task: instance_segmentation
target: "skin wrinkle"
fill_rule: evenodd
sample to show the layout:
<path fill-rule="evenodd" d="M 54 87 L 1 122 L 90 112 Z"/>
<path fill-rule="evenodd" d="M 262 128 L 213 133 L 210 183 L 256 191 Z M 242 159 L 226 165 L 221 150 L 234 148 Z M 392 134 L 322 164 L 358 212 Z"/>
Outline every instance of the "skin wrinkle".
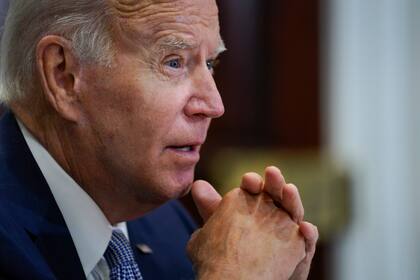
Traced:
<path fill-rule="evenodd" d="M 160 17 L 156 16 L 156 23 L 154 24 L 149 22 L 145 18 L 143 23 L 144 25 L 140 32 L 136 27 L 133 28 L 131 24 L 127 24 L 125 19 L 121 24 L 118 29 L 121 30 L 119 36 L 124 37 L 124 41 L 131 42 L 132 46 L 138 48 L 139 45 L 155 46 L 157 42 L 170 35 L 179 34 L 184 34 L 184 36 L 177 35 L 180 37 L 187 37 L 194 38 L 194 30 L 192 30 L 192 24 L 190 24 L 174 21 L 166 21 L 165 23 L 159 22 Z"/>
<path fill-rule="evenodd" d="M 164 51 L 169 52 L 173 51 L 189 49 L 193 49 L 198 47 L 198 44 L 192 40 L 187 40 L 181 37 L 180 37 L 173 34 L 170 35 L 162 38 L 158 40 L 157 41 L 156 43 L 158 51 Z M 227 50 L 224 43 L 222 39 L 220 39 L 219 46 L 216 50 L 211 56 L 216 57 L 223 52 Z"/>
<path fill-rule="evenodd" d="M 189 245 L 189 251 L 199 272 L 198 279 L 206 279 L 206 275 L 213 275 L 207 279 L 290 279 L 294 267 L 303 259 L 304 243 L 300 235 L 298 226 L 286 214 L 279 211 L 270 200 L 266 199 L 266 194 L 244 197 L 244 193 L 235 189 L 225 196 L 216 211 L 206 222 L 202 229 L 193 238 Z M 236 230 L 229 231 L 223 228 L 222 224 L 230 224 L 231 228 Z M 220 258 L 209 258 L 214 254 Z M 233 269 L 230 271 L 223 271 L 224 268 Z M 232 265 L 225 263 L 232 260 Z M 240 242 L 245 246 L 237 246 Z M 234 197 L 241 198 L 235 201 Z M 241 269 L 251 267 L 252 269 Z M 259 250 L 263 254 L 258 254 Z M 196 255 L 195 250 L 199 251 Z M 289 252 L 284 254 L 281 252 Z"/>
<path fill-rule="evenodd" d="M 122 31 L 121 35 L 125 34 L 130 39 L 136 38 L 139 43 L 143 43 L 155 35 L 162 31 L 169 31 L 177 28 L 188 30 L 193 26 L 197 24 L 207 27 L 211 24 L 215 24 L 219 30 L 218 21 L 218 12 L 217 7 L 209 10 L 205 14 L 191 3 L 183 3 L 179 1 L 148 1 L 124 1 L 122 4 L 121 1 L 113 1 L 116 14 L 118 29 Z M 122 5 L 132 7 L 130 16 L 125 13 L 121 13 L 121 9 Z M 162 18 L 167 19 L 162 23 Z M 190 31 L 192 37 L 194 32 Z"/>
<path fill-rule="evenodd" d="M 195 145 L 198 151 L 206 138 L 211 119 L 219 117 L 224 113 L 224 107 L 207 62 L 219 47 L 221 42 L 217 17 L 209 17 L 208 7 L 216 3 L 212 0 L 189 0 L 194 13 L 202 13 L 209 23 L 202 23 L 196 19 L 183 21 L 178 15 L 190 16 L 185 11 L 185 2 L 177 7 L 180 11 L 172 16 L 159 13 L 159 6 L 153 5 L 157 9 L 152 22 L 147 19 L 118 18 L 110 6 L 111 17 L 109 30 L 115 52 L 111 66 L 96 64 L 84 64 L 82 72 L 73 71 L 68 74 L 73 68 L 54 66 L 49 75 L 55 76 L 52 71 L 72 76 L 76 82 L 74 91 L 80 99 L 78 104 L 65 100 L 65 105 L 57 109 L 60 116 L 51 120 L 53 129 L 42 130 L 61 144 L 50 148 L 54 157 L 97 203 L 111 223 L 129 220 L 145 214 L 168 200 L 184 195 L 189 189 L 194 178 L 194 172 L 198 157 L 198 152 L 187 157 L 169 147 Z M 159 40 L 183 48 L 183 41 L 194 44 L 195 49 L 183 49 L 168 55 L 182 56 L 187 62 L 180 69 L 166 64 L 168 57 L 152 52 Z M 68 124 L 62 116 L 75 116 L 75 124 L 62 126 L 68 132 L 57 135 L 50 130 L 59 130 L 55 124 Z M 50 93 L 62 97 L 73 92 L 60 90 Z M 149 26 L 156 26 L 157 34 L 150 33 Z M 58 53 L 48 53 L 55 59 L 63 57 Z M 171 33 L 164 32 L 158 22 L 162 23 Z M 68 46 L 63 46 L 63 50 L 69 52 Z M 168 39 L 168 35 L 173 35 L 175 39 Z M 80 161 L 84 166 L 73 164 Z M 195 22 L 193 26 L 184 22 Z M 64 66 L 72 65 L 70 60 Z"/>
<path fill-rule="evenodd" d="M 153 0 L 152 1 L 148 0 L 149 1 L 143 0 L 144 1 L 138 0 L 113 0 L 112 3 L 116 10 L 123 12 L 127 12 L 134 11 L 141 9 L 146 6 L 151 5 L 153 4 Z"/>
<path fill-rule="evenodd" d="M 131 5 L 131 11 L 134 11 L 137 16 L 129 18 L 125 17 L 117 17 L 118 29 L 120 29 L 119 36 L 124 38 L 123 41 L 129 42 L 133 50 L 138 49 L 140 45 L 144 50 L 144 59 L 140 62 L 156 72 L 161 72 L 161 59 L 167 54 L 181 50 L 199 48 L 194 35 L 198 32 L 193 29 L 193 26 L 198 25 L 205 28 L 213 26 L 219 31 L 218 17 L 218 13 L 217 9 L 213 9 L 215 13 L 207 13 L 204 17 L 201 11 L 192 5 L 184 5 L 180 11 L 179 5 L 174 5 L 173 1 L 169 2 L 163 1 L 148 3 L 141 5 L 135 1 L 124 1 L 124 3 L 117 3 L 116 9 L 121 8 L 121 4 L 127 5 Z M 219 38 L 219 46 L 211 53 L 206 54 L 206 59 L 215 59 L 220 53 L 226 49 L 221 38 Z M 188 10 L 188 16 L 185 16 L 185 10 Z M 160 75 L 162 79 L 166 79 L 164 75 Z M 161 22 L 164 17 L 165 21 Z"/>
<path fill-rule="evenodd" d="M 123 14 L 130 14 L 137 11 L 141 10 L 156 4 L 165 4 L 165 3 L 170 5 L 173 1 L 169 0 L 170 1 L 165 1 L 159 0 L 161 1 L 153 0 L 116 0 L 112 1 L 112 6 L 114 6 L 116 10 Z"/>
<path fill-rule="evenodd" d="M 145 18 L 149 24 L 146 28 L 154 33 L 165 30 L 167 30 L 167 26 L 175 25 L 179 25 L 181 27 L 188 29 L 195 25 L 201 25 L 207 28 L 212 24 L 218 25 L 217 22 L 212 23 L 211 19 L 215 16 L 210 16 L 204 20 L 198 16 L 191 16 L 189 21 L 185 16 L 177 15 L 180 13 L 175 13 L 171 14 L 167 13 L 161 13 L 157 14 L 151 15 L 149 17 Z M 163 16 L 169 15 L 168 14 L 176 20 L 169 20 L 163 23 L 159 21 L 162 15 Z"/>
<path fill-rule="evenodd" d="M 123 18 L 128 18 L 132 17 L 136 18 L 140 18 L 148 15 L 149 10 L 152 14 L 156 10 L 155 6 L 159 5 L 159 9 L 165 11 L 176 11 L 177 7 L 173 5 L 172 1 L 167 2 L 163 1 L 131 1 L 137 3 L 133 5 L 128 4 L 124 4 L 118 1 L 114 1 L 114 8 L 119 16 Z"/>
<path fill-rule="evenodd" d="M 118 18 L 118 29 L 120 29 L 119 35 L 126 43 L 132 47 L 133 51 L 137 50 L 141 45 L 143 49 L 144 59 L 140 62 L 156 73 L 162 73 L 161 61 L 166 53 L 170 55 L 171 51 L 175 52 L 180 49 L 199 47 L 197 43 L 193 42 L 187 42 L 191 46 L 171 43 L 172 46 L 164 46 L 158 41 L 173 41 L 175 40 L 164 38 L 168 36 L 177 37 L 179 42 L 190 41 L 188 37 L 194 38 L 195 31 L 190 29 L 194 22 L 207 28 L 211 25 L 214 25 L 218 31 L 219 27 L 216 12 L 214 16 L 214 23 L 210 24 L 206 24 L 206 18 L 210 23 L 212 20 L 211 16 L 205 17 L 199 14 L 190 20 L 185 20 L 186 17 L 180 16 L 179 7 L 174 6 L 179 12 L 173 12 L 173 4 L 167 3 L 165 8 L 164 12 L 155 13 L 156 3 L 147 5 L 143 5 L 144 10 L 138 11 L 140 16 L 135 19 Z M 222 39 L 220 38 L 219 46 L 214 53 L 209 54 L 211 59 L 216 58 L 220 51 L 225 50 Z M 159 75 L 161 80 L 169 79 L 164 75 Z M 196 10 L 198 14 L 200 11 L 196 9 L 190 9 L 192 14 Z M 162 18 L 167 20 L 162 24 Z M 130 3 L 134 3 L 132 0 Z"/>
<path fill-rule="evenodd" d="M 209 19 L 197 10 L 195 6 L 187 2 L 189 1 L 155 1 L 157 0 L 147 1 L 132 0 L 124 1 L 119 0 L 117 1 L 113 1 L 113 5 L 118 15 L 122 18 L 132 18 L 143 19 L 148 18 L 156 13 L 156 10 L 159 10 L 162 15 L 172 16 L 171 12 L 172 13 L 179 13 L 180 9 L 178 8 L 181 6 L 184 14 L 188 14 L 188 17 L 183 16 L 176 19 L 188 20 L 189 17 L 196 17 L 200 19 L 198 20 L 204 22 Z M 218 10 L 216 6 L 210 14 L 210 16 L 218 16 Z M 191 21 L 186 23 L 192 23 Z"/>
<path fill-rule="evenodd" d="M 186 39 L 185 36 L 180 36 L 176 34 L 176 31 L 171 32 L 171 30 L 166 30 L 161 34 L 157 34 L 153 49 L 154 49 L 156 53 L 169 53 L 189 49 L 199 49 L 199 44 L 193 40 Z M 218 47 L 216 47 L 214 51 L 207 54 L 209 58 L 215 58 L 221 53 L 226 50 L 223 40 L 219 37 L 219 43 Z"/>
<path fill-rule="evenodd" d="M 156 47 L 160 50 L 166 51 L 179 50 L 192 49 L 196 47 L 196 44 L 192 41 L 190 42 L 180 37 L 172 35 L 158 41 L 163 41 L 157 43 L 158 47 Z"/>
<path fill-rule="evenodd" d="M 156 46 L 153 51 L 155 55 L 151 55 L 158 58 L 175 53 L 175 55 L 180 52 L 187 50 L 195 49 L 200 47 L 197 43 L 192 40 L 187 40 L 181 37 L 172 34 L 168 36 L 158 40 L 158 42 L 154 45 Z M 224 43 L 221 39 L 219 45 L 219 46 L 214 53 L 210 54 L 210 59 L 214 60 L 218 57 L 220 53 L 226 50 Z M 154 59 L 154 63 L 150 66 L 157 66 L 153 64 L 161 65 L 158 60 Z"/>

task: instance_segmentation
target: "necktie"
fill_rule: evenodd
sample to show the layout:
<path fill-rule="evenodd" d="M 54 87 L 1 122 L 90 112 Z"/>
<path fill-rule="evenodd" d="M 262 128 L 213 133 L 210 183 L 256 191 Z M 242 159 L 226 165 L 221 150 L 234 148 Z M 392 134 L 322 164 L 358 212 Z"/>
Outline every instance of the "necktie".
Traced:
<path fill-rule="evenodd" d="M 119 230 L 114 230 L 112 234 L 111 240 L 105 252 L 104 257 L 108 264 L 110 271 L 110 280 L 143 280 L 141 274 L 136 262 L 135 263 L 133 252 L 130 246 L 129 242 L 123 233 Z"/>

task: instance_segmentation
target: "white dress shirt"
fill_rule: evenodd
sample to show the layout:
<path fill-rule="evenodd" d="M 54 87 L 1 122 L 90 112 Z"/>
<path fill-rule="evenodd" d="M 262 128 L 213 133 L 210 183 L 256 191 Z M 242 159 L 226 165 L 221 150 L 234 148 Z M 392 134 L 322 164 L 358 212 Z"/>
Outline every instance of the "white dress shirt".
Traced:
<path fill-rule="evenodd" d="M 96 280 L 109 279 L 109 268 L 103 255 L 111 238 L 113 228 L 99 207 L 87 193 L 70 177 L 26 128 L 23 124 L 18 121 L 19 126 L 32 154 L 48 184 L 62 214 L 69 230 L 75 246 L 85 274 L 88 280 Z M 128 237 L 127 228 L 125 223 L 121 223 L 116 226 Z"/>

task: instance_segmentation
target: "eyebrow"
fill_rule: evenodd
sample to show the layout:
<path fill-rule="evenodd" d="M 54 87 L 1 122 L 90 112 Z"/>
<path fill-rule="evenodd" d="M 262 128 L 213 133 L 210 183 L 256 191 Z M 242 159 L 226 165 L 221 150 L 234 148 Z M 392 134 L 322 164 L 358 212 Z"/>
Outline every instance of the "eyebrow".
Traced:
<path fill-rule="evenodd" d="M 157 46 L 158 50 L 179 50 L 192 49 L 198 46 L 195 42 L 189 41 L 179 37 L 174 36 L 170 36 L 158 41 Z"/>
<path fill-rule="evenodd" d="M 227 49 L 225 45 L 223 40 L 220 37 L 219 47 L 216 49 L 215 54 L 217 56 L 226 51 L 227 51 Z"/>
<path fill-rule="evenodd" d="M 157 46 L 157 50 L 162 51 L 173 51 L 191 49 L 198 47 L 198 45 L 196 42 L 175 36 L 170 36 L 158 41 Z M 223 52 L 227 50 L 224 43 L 222 39 L 220 39 L 219 45 L 214 54 L 216 56 Z"/>

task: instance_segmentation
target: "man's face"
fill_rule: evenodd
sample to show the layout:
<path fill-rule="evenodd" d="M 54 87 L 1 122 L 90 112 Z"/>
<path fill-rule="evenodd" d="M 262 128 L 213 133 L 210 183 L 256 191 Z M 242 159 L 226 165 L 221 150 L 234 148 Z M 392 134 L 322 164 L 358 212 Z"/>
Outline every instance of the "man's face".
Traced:
<path fill-rule="evenodd" d="M 119 190 L 134 196 L 140 201 L 154 201 L 158 203 L 185 193 L 193 180 L 195 166 L 199 159 L 200 148 L 205 140 L 211 119 L 221 116 L 224 111 L 223 105 L 212 75 L 212 65 L 223 46 L 219 33 L 218 12 L 214 0 L 168 0 L 164 1 L 131 1 L 113 1 L 118 17 L 114 27 L 115 55 L 112 67 L 90 66 L 84 70 L 81 86 L 86 92 L 81 99 L 84 105 L 84 121 L 88 127 L 98 161 Z"/>

